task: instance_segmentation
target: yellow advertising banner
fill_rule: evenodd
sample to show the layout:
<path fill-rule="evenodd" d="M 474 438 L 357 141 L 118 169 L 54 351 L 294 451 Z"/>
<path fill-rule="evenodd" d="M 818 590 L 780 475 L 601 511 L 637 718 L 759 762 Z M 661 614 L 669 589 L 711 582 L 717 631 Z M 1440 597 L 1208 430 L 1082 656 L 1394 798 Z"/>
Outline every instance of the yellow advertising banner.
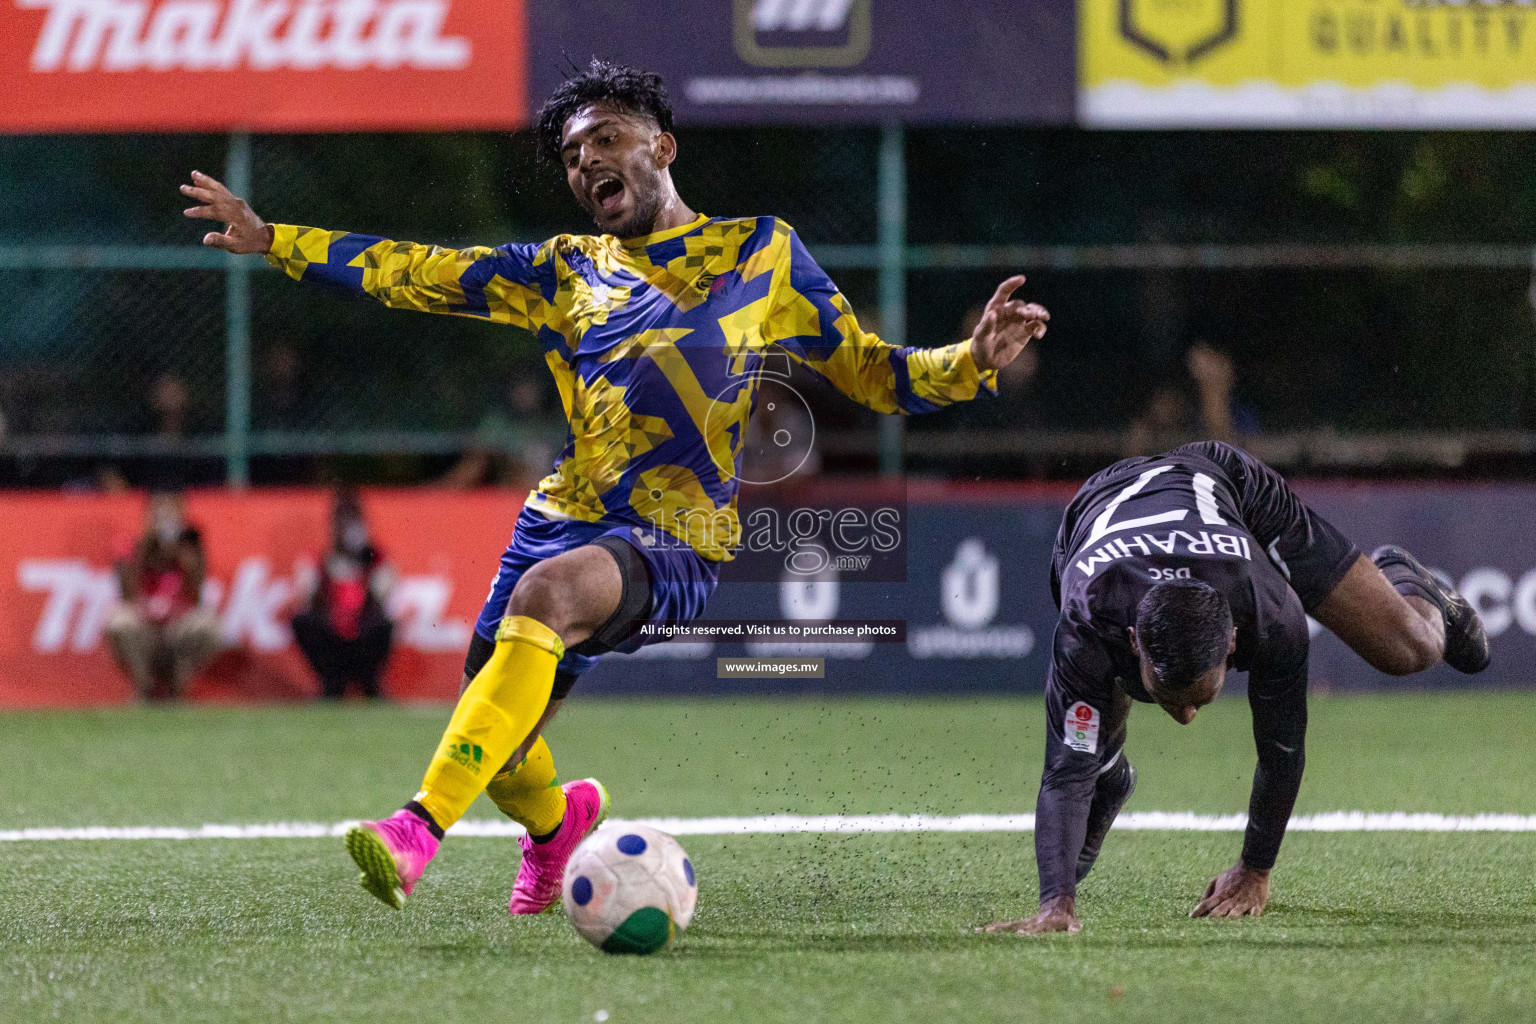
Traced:
<path fill-rule="evenodd" d="M 1089 125 L 1122 127 L 1201 126 L 1529 127 L 1536 124 L 1536 0 L 1079 0 L 1079 118 Z"/>

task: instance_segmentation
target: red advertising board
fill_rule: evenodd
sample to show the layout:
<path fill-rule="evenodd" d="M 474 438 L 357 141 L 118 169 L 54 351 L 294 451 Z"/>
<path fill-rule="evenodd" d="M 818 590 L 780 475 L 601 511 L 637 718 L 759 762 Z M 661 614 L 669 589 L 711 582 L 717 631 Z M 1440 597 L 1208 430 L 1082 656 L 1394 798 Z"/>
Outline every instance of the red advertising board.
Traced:
<path fill-rule="evenodd" d="M 657 644 L 634 655 L 610 655 L 581 679 L 580 695 L 738 694 L 756 692 L 957 694 L 983 692 L 1038 693 L 1044 685 L 1056 612 L 1044 571 L 1072 485 L 930 485 L 912 481 L 901 509 L 905 535 L 906 583 L 860 583 L 852 570 L 840 577 L 751 583 L 734 561 L 708 604 L 707 619 L 738 622 L 819 617 L 906 622 L 901 642 L 766 644 L 743 639 Z M 1492 686 L 1529 687 L 1536 658 L 1536 539 L 1526 527 L 1536 496 L 1531 485 L 1300 484 L 1301 496 L 1367 551 L 1385 542 L 1402 543 L 1451 580 L 1482 613 L 1494 650 L 1488 672 L 1466 677 L 1442 666 L 1404 680 L 1381 675 L 1319 627 L 1314 637 L 1310 671 L 1314 686 L 1333 689 Z M 0 707 L 76 706 L 130 701 L 132 689 L 104 646 L 104 629 L 118 599 L 111 558 L 142 529 L 143 498 L 0 492 Z M 289 623 L 300 578 L 327 536 L 330 495 L 322 489 L 193 493 L 189 513 L 204 532 L 210 568 L 203 604 L 216 615 L 228 649 L 193 682 L 190 697 L 201 700 L 294 700 L 315 696 L 319 685 L 293 645 Z M 470 633 L 521 507 L 520 491 L 455 492 L 424 489 L 364 491 L 363 502 L 375 540 L 399 574 L 389 602 L 397 639 L 383 685 L 392 698 L 449 700 L 455 697 Z M 814 681 L 718 679 L 716 657 L 826 656 L 826 677 Z M 869 482 L 845 481 L 839 485 L 868 494 Z"/>
<path fill-rule="evenodd" d="M 175 130 L 338 131 L 517 127 L 526 120 L 526 34 L 524 0 L 0 0 L 0 132 Z"/>
<path fill-rule="evenodd" d="M 62 706 L 129 701 L 133 691 L 106 648 L 103 632 L 119 593 L 111 567 L 114 553 L 132 543 L 144 525 L 143 498 L 11 493 L 0 498 L 0 695 L 0 706 Z M 329 494 L 318 490 L 276 490 L 242 494 L 222 491 L 194 492 L 188 499 L 189 518 L 202 530 L 209 568 L 203 603 L 217 614 L 227 650 L 193 682 L 191 697 L 214 700 L 304 699 L 318 692 L 318 684 L 293 645 L 288 623 L 294 608 L 297 577 L 322 549 L 329 530 Z M 364 491 L 364 508 L 377 544 L 400 574 L 387 603 L 396 623 L 396 643 L 385 678 L 385 692 L 400 699 L 450 699 L 456 695 L 469 638 L 521 506 L 522 494 L 514 491 L 450 492 L 423 490 Z"/>

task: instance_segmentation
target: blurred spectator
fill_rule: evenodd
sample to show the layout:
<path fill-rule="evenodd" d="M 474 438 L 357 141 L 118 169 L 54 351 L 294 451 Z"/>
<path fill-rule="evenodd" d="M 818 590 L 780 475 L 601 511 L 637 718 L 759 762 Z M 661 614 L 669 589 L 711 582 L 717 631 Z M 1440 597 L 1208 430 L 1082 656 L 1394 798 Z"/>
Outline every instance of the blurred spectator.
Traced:
<path fill-rule="evenodd" d="M 477 428 L 475 441 L 439 481 L 441 486 L 457 489 L 467 489 L 484 486 L 529 486 L 549 473 L 565 439 L 565 424 L 548 414 L 542 380 L 521 371 L 512 377 L 506 390 L 504 408 L 493 409 L 484 416 Z"/>
<path fill-rule="evenodd" d="M 1141 416 L 1134 420 L 1127 435 L 1126 450 L 1128 455 L 1152 454 L 1197 438 L 1232 442 L 1239 436 L 1257 433 L 1257 417 L 1235 399 L 1236 372 L 1230 356 L 1199 341 L 1186 352 L 1184 366 L 1195 395 L 1193 407 L 1184 381 L 1170 382 L 1157 387 L 1150 397 Z"/>
<path fill-rule="evenodd" d="M 193 397 L 186 380 L 176 372 L 164 372 L 154 379 L 149 389 L 146 406 L 140 416 L 138 432 L 152 434 L 164 450 L 155 456 L 143 480 L 153 490 L 180 490 L 187 487 L 215 482 L 220 476 L 221 460 L 197 456 L 188 451 L 186 443 L 196 424 Z"/>
<path fill-rule="evenodd" d="M 467 490 L 485 486 L 514 485 L 508 472 L 509 460 L 505 454 L 489 445 L 484 438 L 477 435 L 473 444 L 463 452 L 455 463 L 437 482 L 438 486 L 458 490 Z"/>
<path fill-rule="evenodd" d="M 186 520 L 183 496 L 176 492 L 159 492 L 149 498 L 146 532 L 116 565 L 122 601 L 108 622 L 107 635 L 112 651 L 143 700 L 157 696 L 180 697 L 191 677 L 217 653 L 221 642 L 216 617 L 199 603 L 207 568 L 199 530 Z"/>
<path fill-rule="evenodd" d="M 61 489 L 70 493 L 126 494 L 131 490 L 131 486 L 118 468 L 110 464 L 96 464 L 89 467 L 84 473 L 66 478 Z"/>
<path fill-rule="evenodd" d="M 365 698 L 380 698 L 380 675 L 390 654 L 394 627 L 384 608 L 395 575 L 373 543 L 356 492 L 341 489 L 334 496 L 330 547 L 319 558 L 316 567 L 300 585 L 306 589 L 305 610 L 295 616 L 291 624 L 296 642 L 320 679 L 322 699 L 339 699 L 344 695 L 348 682 L 355 682 Z"/>
<path fill-rule="evenodd" d="M 256 353 L 251 412 L 253 429 L 259 431 L 290 432 L 313 427 L 317 404 L 314 391 L 306 377 L 304 360 L 297 345 L 289 339 L 280 336 L 266 341 Z M 326 477 L 322 459 L 307 455 L 292 454 L 264 462 L 260 470 L 265 483 L 309 484 L 322 482 Z"/>
<path fill-rule="evenodd" d="M 998 376 L 998 394 L 996 400 L 984 395 L 973 402 L 958 403 L 941 412 L 931 428 L 927 423 L 908 424 L 919 429 L 957 429 L 991 429 L 996 428 L 1041 429 L 1044 425 L 1037 388 L 1040 367 L 1039 352 L 1034 343 L 1022 350 L 1012 362 L 1000 370 Z M 985 309 L 982 303 L 967 309 L 949 340 L 952 344 L 966 341 L 973 336 Z"/>
<path fill-rule="evenodd" d="M 760 384 L 754 413 L 749 421 L 741 454 L 740 478 L 744 483 L 760 485 L 794 484 L 819 475 L 822 467 L 821 454 L 815 443 L 815 430 L 812 415 L 799 391 L 777 380 L 769 379 Z"/>
<path fill-rule="evenodd" d="M 1036 345 L 1030 344 L 1023 349 L 1011 363 L 998 371 L 998 397 L 1002 400 L 1001 407 L 994 406 L 993 421 L 1001 425 L 1022 428 L 1038 428 L 1042 426 L 1038 403 L 1033 393 L 1036 385 L 1039 369 L 1039 351 Z M 971 307 L 962 319 L 953 342 L 969 340 L 974 334 L 985 308 L 984 304 Z M 984 410 L 992 403 L 973 403 L 975 408 Z"/>
<path fill-rule="evenodd" d="M 0 376 L 0 402 L 6 410 L 7 432 L 12 435 L 80 432 L 89 428 L 88 410 L 91 404 L 88 398 L 90 384 L 56 362 L 28 365 L 9 365 Z"/>
<path fill-rule="evenodd" d="M 1185 366 L 1196 386 L 1204 438 L 1229 442 L 1234 438 L 1233 390 L 1235 383 L 1235 370 L 1230 357 L 1203 343 L 1196 343 L 1186 353 Z"/>
<path fill-rule="evenodd" d="M 1027 419 L 1030 426 L 1038 426 L 1039 416 L 1036 404 L 1031 400 L 1039 370 L 1039 357 L 1037 347 L 1030 345 L 1018 353 L 1014 360 L 1000 370 L 998 375 L 999 395 L 1007 400 L 1015 411 L 1014 420 Z"/>
<path fill-rule="evenodd" d="M 186 381 L 179 375 L 167 372 L 156 378 L 151 387 L 149 397 L 149 411 L 153 419 L 153 432 L 164 439 L 180 439 L 189 432 L 191 397 Z"/>
<path fill-rule="evenodd" d="M 1156 387 L 1148 399 L 1142 414 L 1132 421 L 1127 435 L 1125 452 L 1127 456 L 1152 454 L 1192 439 L 1198 432 L 1191 416 L 1189 402 L 1183 388 L 1173 382 Z"/>
<path fill-rule="evenodd" d="M 302 360 L 298 349 L 290 340 L 279 338 L 265 347 L 260 356 L 257 373 L 257 385 L 253 394 L 253 423 L 258 429 L 277 430 L 293 430 L 302 427 L 307 409 L 306 399 L 303 390 Z"/>
<path fill-rule="evenodd" d="M 1170 366 L 1190 335 L 1191 301 L 1189 291 L 1191 280 L 1188 272 L 1167 267 L 1142 269 L 1133 277 L 1134 317 L 1138 335 L 1137 348 L 1143 366 L 1153 368 Z M 1150 247 L 1180 242 L 1179 219 L 1162 210 L 1148 210 L 1142 215 L 1142 242 Z"/>

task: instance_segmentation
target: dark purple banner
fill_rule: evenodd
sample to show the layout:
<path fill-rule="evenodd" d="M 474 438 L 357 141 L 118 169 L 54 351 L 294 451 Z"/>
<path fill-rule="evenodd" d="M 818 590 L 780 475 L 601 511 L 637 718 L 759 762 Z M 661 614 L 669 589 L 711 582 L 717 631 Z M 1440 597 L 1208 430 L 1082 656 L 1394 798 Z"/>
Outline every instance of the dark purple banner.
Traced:
<path fill-rule="evenodd" d="M 1058 0 L 679 0 L 647 4 L 624 0 L 532 0 L 528 4 L 530 99 L 534 106 L 576 65 L 597 56 L 654 70 L 666 79 L 680 123 L 830 122 L 883 120 L 892 116 L 911 121 L 1068 124 L 1074 115 L 1076 5 Z"/>
<path fill-rule="evenodd" d="M 1332 635 L 1314 626 L 1311 679 L 1314 689 L 1372 686 L 1536 686 L 1536 514 L 1536 488 L 1526 485 L 1322 485 L 1298 488 L 1311 506 L 1345 531 L 1367 554 L 1383 543 L 1402 544 L 1454 585 L 1479 608 L 1491 641 L 1494 660 L 1488 671 L 1470 678 L 1441 665 L 1423 674 L 1396 681 L 1373 671 Z"/>
<path fill-rule="evenodd" d="M 713 621 L 906 621 L 902 642 L 853 641 L 729 635 L 654 645 L 633 656 L 609 656 L 582 683 L 583 691 L 614 693 L 736 693 L 770 691 L 952 693 L 1042 691 L 1056 613 L 1049 591 L 1049 558 L 1059 520 L 1071 487 L 970 492 L 954 501 L 908 498 L 905 522 L 906 583 L 860 582 L 860 574 L 831 568 L 812 577 L 785 574 L 778 582 L 741 582 L 728 565 L 705 615 Z M 1536 686 L 1536 485 L 1309 484 L 1301 482 L 1296 491 L 1367 552 L 1388 541 L 1403 545 L 1459 587 L 1480 609 L 1492 640 L 1493 664 L 1481 675 L 1466 677 L 1442 665 L 1419 675 L 1396 679 L 1375 671 L 1322 627 L 1314 627 L 1310 675 L 1313 690 Z M 824 676 L 812 679 L 722 679 L 717 676 L 716 657 L 824 657 Z"/>

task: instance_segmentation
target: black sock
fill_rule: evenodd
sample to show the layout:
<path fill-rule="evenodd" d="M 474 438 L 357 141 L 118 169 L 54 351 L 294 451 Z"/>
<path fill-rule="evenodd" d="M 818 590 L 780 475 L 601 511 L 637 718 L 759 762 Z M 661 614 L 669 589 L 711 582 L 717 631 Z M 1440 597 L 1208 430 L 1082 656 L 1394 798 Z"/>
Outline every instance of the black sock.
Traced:
<path fill-rule="evenodd" d="M 549 842 L 559 834 L 561 826 L 557 825 L 555 829 L 542 835 L 537 836 L 530 834 L 530 839 L 533 844 L 543 844 Z"/>
<path fill-rule="evenodd" d="M 430 833 L 440 841 L 444 838 L 444 830 L 421 804 L 413 800 L 404 805 L 403 809 L 420 818 L 426 825 Z"/>

